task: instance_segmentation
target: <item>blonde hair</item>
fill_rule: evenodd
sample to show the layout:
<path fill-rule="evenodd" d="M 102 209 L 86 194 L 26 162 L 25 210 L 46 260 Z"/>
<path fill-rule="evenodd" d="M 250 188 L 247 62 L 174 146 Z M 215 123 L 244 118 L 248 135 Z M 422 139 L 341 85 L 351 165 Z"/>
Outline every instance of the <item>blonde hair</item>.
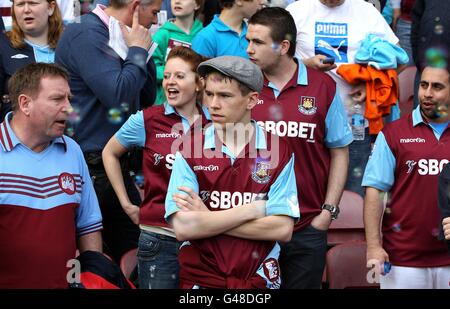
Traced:
<path fill-rule="evenodd" d="M 55 6 L 53 13 L 48 19 L 48 44 L 50 48 L 55 49 L 58 41 L 63 31 L 63 22 L 60 10 L 55 0 L 46 0 L 49 4 L 53 2 Z M 25 48 L 26 45 L 24 39 L 25 35 L 19 25 L 18 25 L 14 10 L 14 3 L 13 1 L 12 14 L 12 30 L 6 33 L 10 40 L 13 47 L 17 49 Z"/>

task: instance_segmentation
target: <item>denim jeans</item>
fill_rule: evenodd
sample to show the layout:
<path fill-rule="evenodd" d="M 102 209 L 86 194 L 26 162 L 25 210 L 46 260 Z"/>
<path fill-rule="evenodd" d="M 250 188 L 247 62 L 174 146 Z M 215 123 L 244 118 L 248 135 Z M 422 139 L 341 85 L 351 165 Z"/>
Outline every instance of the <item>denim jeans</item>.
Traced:
<path fill-rule="evenodd" d="M 414 63 L 412 55 L 412 49 L 410 40 L 411 34 L 411 22 L 409 21 L 404 20 L 400 18 L 397 23 L 396 34 L 399 39 L 400 46 L 403 48 L 408 55 L 409 59 L 408 65 L 414 65 Z"/>
<path fill-rule="evenodd" d="M 367 127 L 365 131 L 365 136 L 364 140 L 356 140 L 352 142 L 349 146 L 349 162 L 347 180 L 345 187 L 345 190 L 349 190 L 355 192 L 364 197 L 364 190 L 361 185 L 363 176 L 367 162 L 371 152 L 371 146 L 372 138 L 369 134 L 369 130 Z"/>
<path fill-rule="evenodd" d="M 319 230 L 310 225 L 303 229 L 293 233 L 291 241 L 281 245 L 280 262 L 282 284 L 281 289 L 319 289 L 321 286 L 321 282 L 325 264 L 325 260 L 327 249 L 327 231 L 323 230 Z"/>
<path fill-rule="evenodd" d="M 138 257 L 138 265 L 139 287 L 141 289 L 175 289 L 179 288 L 179 267 L 178 258 L 179 244 L 175 238 L 168 236 L 141 230 L 139 241 L 137 257 Z"/>

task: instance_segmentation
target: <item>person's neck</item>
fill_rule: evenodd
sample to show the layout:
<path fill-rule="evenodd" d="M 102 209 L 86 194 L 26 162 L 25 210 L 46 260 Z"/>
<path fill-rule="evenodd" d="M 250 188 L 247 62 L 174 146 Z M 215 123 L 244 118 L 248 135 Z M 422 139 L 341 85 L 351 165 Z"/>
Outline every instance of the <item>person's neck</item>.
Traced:
<path fill-rule="evenodd" d="M 285 56 L 280 58 L 280 61 L 274 67 L 267 71 L 263 72 L 267 79 L 277 87 L 281 91 L 292 78 L 295 73 L 297 69 L 298 65 L 292 57 Z"/>
<path fill-rule="evenodd" d="M 187 34 L 190 34 L 190 32 L 194 23 L 195 20 L 194 15 L 190 15 L 188 16 L 180 17 L 176 17 L 173 21 L 173 23 Z"/>
<path fill-rule="evenodd" d="M 240 34 L 242 30 L 243 16 L 240 14 L 236 14 L 235 10 L 229 9 L 223 9 L 219 16 L 220 20 L 228 26 L 233 30 Z"/>
<path fill-rule="evenodd" d="M 200 115 L 200 113 L 198 109 L 195 101 L 193 101 L 182 106 L 178 107 L 175 108 L 178 114 L 182 115 L 184 117 L 188 120 L 189 124 L 191 125 L 197 120 Z"/>
<path fill-rule="evenodd" d="M 245 121 L 232 124 L 228 124 L 224 126 L 218 126 L 216 127 L 218 139 L 222 142 L 237 158 L 239 155 L 252 138 L 254 133 L 255 129 L 249 118 L 248 121 Z"/>
<path fill-rule="evenodd" d="M 47 29 L 42 33 L 33 35 L 30 34 L 26 34 L 24 35 L 25 39 L 32 43 L 40 46 L 44 46 L 48 45 L 48 29 Z"/>
<path fill-rule="evenodd" d="M 112 7 L 107 7 L 104 11 L 109 17 L 113 17 L 120 22 L 130 27 L 131 27 L 132 20 L 131 19 L 129 16 L 128 11 L 127 12 L 126 8 L 116 9 Z"/>
<path fill-rule="evenodd" d="M 39 153 L 46 149 L 51 142 L 47 140 L 44 141 L 36 136 L 36 130 L 33 128 L 27 125 L 28 120 L 17 114 L 13 116 L 9 123 L 12 130 L 16 136 L 20 141 L 20 142 L 26 146 L 34 152 Z"/>

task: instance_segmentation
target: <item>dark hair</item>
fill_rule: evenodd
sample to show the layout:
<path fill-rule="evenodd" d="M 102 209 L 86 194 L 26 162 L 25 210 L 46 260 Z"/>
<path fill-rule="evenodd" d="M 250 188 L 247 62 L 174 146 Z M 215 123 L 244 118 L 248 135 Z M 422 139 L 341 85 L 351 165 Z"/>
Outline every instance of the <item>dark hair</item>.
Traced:
<path fill-rule="evenodd" d="M 249 19 L 248 23 L 255 25 L 261 25 L 265 26 L 269 28 L 271 37 L 274 42 L 280 44 L 283 40 L 287 40 L 291 43 L 288 51 L 288 55 L 292 57 L 295 55 L 296 42 L 297 30 L 294 19 L 288 11 L 282 8 L 278 7 L 267 7 L 258 11 Z"/>
<path fill-rule="evenodd" d="M 55 64 L 39 63 L 32 63 L 25 66 L 15 72 L 9 80 L 8 83 L 9 95 L 11 100 L 12 110 L 16 111 L 18 107 L 18 97 L 22 94 L 26 94 L 35 98 L 39 92 L 42 78 L 47 77 L 61 77 L 68 81 L 69 81 L 69 74 L 65 69 Z"/>
<path fill-rule="evenodd" d="M 197 17 L 202 11 L 203 13 L 204 1 L 205 0 L 195 0 L 196 4 L 200 7 L 196 10 L 195 9 L 194 17 Z"/>
<path fill-rule="evenodd" d="M 234 5 L 235 1 L 236 0 L 219 0 L 219 4 L 221 9 L 226 8 L 230 8 Z M 258 0 L 241 0 L 247 2 L 257 1 Z"/>

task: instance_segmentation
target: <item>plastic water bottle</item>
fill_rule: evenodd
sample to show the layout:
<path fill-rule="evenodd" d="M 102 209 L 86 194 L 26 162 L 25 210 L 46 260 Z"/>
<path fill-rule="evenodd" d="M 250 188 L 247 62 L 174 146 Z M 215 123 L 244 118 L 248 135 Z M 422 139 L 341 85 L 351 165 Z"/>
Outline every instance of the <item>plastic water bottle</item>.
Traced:
<path fill-rule="evenodd" d="M 351 124 L 353 136 L 354 140 L 364 140 L 365 136 L 365 119 L 362 113 L 362 106 L 358 103 L 353 106 L 353 112 L 351 120 Z"/>

